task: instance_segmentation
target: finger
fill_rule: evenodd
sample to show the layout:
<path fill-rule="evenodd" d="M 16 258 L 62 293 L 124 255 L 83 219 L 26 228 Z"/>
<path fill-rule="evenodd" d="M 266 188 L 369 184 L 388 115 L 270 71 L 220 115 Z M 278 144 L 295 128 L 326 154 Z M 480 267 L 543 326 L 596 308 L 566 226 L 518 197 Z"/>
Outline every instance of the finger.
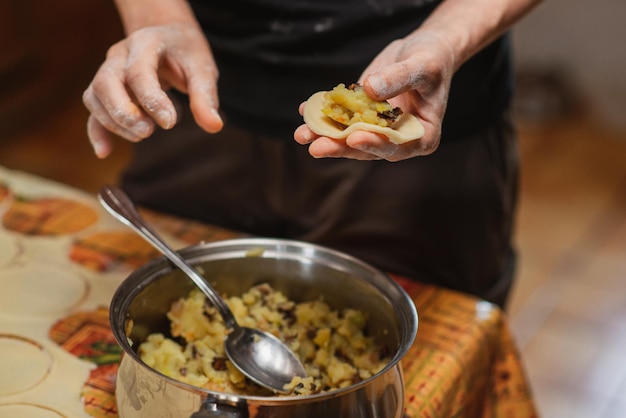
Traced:
<path fill-rule="evenodd" d="M 300 144 L 305 145 L 310 143 L 319 137 L 319 136 L 312 132 L 309 127 L 305 123 L 297 128 L 294 132 L 294 140 Z"/>
<path fill-rule="evenodd" d="M 371 97 L 378 100 L 384 100 L 398 95 L 412 88 L 412 82 L 406 74 L 407 70 L 406 65 L 403 61 L 402 63 L 396 63 L 389 66 L 394 68 L 397 73 L 392 73 L 386 70 L 386 68 L 373 73 L 366 77 L 363 84 L 367 94 Z"/>
<path fill-rule="evenodd" d="M 358 160 L 376 160 L 380 158 L 372 154 L 364 152 L 348 147 L 343 140 L 335 140 L 325 137 L 320 137 L 309 145 L 309 154 L 315 158 L 346 158 Z"/>
<path fill-rule="evenodd" d="M 346 137 L 346 145 L 351 148 L 391 162 L 395 162 L 410 158 L 432 154 L 438 146 L 439 142 L 439 138 L 437 133 L 426 135 L 420 139 L 402 144 L 395 144 L 388 141 L 388 139 L 381 135 L 364 131 L 357 131 Z"/>
<path fill-rule="evenodd" d="M 210 60 L 192 67 L 188 69 L 189 87 L 190 108 L 195 120 L 201 128 L 210 133 L 215 133 L 220 131 L 223 127 L 223 121 L 218 112 L 219 104 L 217 89 L 217 70 L 215 64 Z"/>
<path fill-rule="evenodd" d="M 410 57 L 409 59 L 386 66 L 367 76 L 364 81 L 364 87 L 368 95 L 373 98 L 379 100 L 385 100 L 406 92 L 410 90 L 415 90 L 427 92 L 439 86 L 440 80 L 434 80 L 435 71 L 428 71 L 427 65 L 419 61 L 414 57 Z"/>
<path fill-rule="evenodd" d="M 162 129 L 171 129 L 177 121 L 177 114 L 174 105 L 162 88 L 158 75 L 159 67 L 162 56 L 165 52 L 157 40 L 146 40 L 142 39 L 131 43 L 125 68 L 125 78 L 126 84 L 140 106 Z"/>
<path fill-rule="evenodd" d="M 101 122 L 116 133 L 130 140 L 144 138 L 152 133 L 154 124 L 150 117 L 138 106 L 132 100 L 124 84 L 123 64 L 121 58 L 111 58 L 104 63 L 95 75 L 93 80 L 83 95 L 83 103 Z"/>
<path fill-rule="evenodd" d="M 99 121 L 98 123 L 113 133 L 130 141 L 135 142 L 147 137 L 151 134 L 154 128 L 154 123 L 149 120 L 140 123 L 140 127 L 137 124 L 131 125 L 134 129 L 132 130 L 119 123 L 119 117 L 116 121 L 106 108 L 100 101 L 93 91 L 93 85 L 90 85 L 83 95 L 83 102 L 85 106 L 91 113 L 91 117 Z M 123 117 L 122 120 L 127 121 L 128 118 Z"/>
<path fill-rule="evenodd" d="M 355 131 L 346 138 L 346 145 L 351 148 L 376 157 L 382 159 L 386 159 L 397 153 L 400 146 L 397 144 L 391 143 L 385 136 L 370 132 L 362 131 Z"/>
<path fill-rule="evenodd" d="M 87 122 L 87 126 L 88 138 L 97 157 L 102 159 L 107 157 L 112 152 L 112 141 L 113 141 L 111 132 L 104 127 L 93 115 L 90 115 Z"/>

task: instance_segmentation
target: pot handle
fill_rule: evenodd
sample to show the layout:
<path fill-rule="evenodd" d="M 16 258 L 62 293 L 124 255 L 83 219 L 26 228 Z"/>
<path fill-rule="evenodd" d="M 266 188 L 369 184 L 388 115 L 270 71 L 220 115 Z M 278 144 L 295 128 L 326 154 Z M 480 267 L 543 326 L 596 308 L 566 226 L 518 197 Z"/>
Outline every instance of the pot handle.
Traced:
<path fill-rule="evenodd" d="M 244 406 L 236 406 L 218 403 L 215 399 L 205 399 L 202 404 L 201 409 L 190 416 L 190 418 L 249 418 L 248 408 Z"/>

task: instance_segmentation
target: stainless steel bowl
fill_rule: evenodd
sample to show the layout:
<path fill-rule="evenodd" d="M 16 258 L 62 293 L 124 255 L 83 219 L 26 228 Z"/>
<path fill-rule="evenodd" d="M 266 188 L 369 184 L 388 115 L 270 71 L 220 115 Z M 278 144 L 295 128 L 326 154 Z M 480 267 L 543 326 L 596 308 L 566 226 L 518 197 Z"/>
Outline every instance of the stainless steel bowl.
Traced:
<path fill-rule="evenodd" d="M 418 325 L 417 311 L 412 301 L 400 286 L 378 269 L 350 256 L 324 247 L 296 241 L 273 239 L 253 238 L 229 240 L 192 246 L 179 251 L 189 262 L 204 271 L 204 275 L 218 291 L 230 294 L 241 294 L 259 282 L 266 282 L 296 301 L 312 300 L 322 296 L 334 309 L 349 307 L 369 312 L 368 334 L 389 348 L 392 358 L 389 364 L 375 376 L 344 389 L 308 396 L 267 397 L 226 394 L 192 386 L 170 378 L 145 365 L 134 350 L 152 332 L 169 333 L 169 323 L 166 314 L 173 301 L 186 296 L 193 287 L 191 281 L 162 257 L 133 272 L 121 285 L 111 301 L 110 319 L 113 332 L 125 353 L 118 373 L 116 394 L 119 415 L 123 418 L 144 417 L 269 417 L 273 418 L 286 417 L 312 418 L 325 417 L 359 418 L 370 417 L 398 418 L 402 417 L 404 390 L 400 361 L 414 342 Z"/>

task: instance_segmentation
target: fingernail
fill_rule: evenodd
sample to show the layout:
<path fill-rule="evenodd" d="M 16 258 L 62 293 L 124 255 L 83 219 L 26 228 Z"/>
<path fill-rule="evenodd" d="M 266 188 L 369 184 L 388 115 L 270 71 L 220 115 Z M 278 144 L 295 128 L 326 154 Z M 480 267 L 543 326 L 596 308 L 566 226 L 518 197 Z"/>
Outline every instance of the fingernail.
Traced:
<path fill-rule="evenodd" d="M 173 127 L 175 123 L 175 118 L 171 112 L 164 110 L 162 110 L 157 113 L 157 120 L 161 121 L 160 125 L 165 129 L 169 129 Z"/>
<path fill-rule="evenodd" d="M 377 74 L 371 74 L 367 80 L 370 86 L 378 96 L 386 96 L 388 92 L 389 88 L 386 81 L 381 75 Z"/>
<path fill-rule="evenodd" d="M 96 140 L 92 140 L 91 143 L 95 154 L 98 158 L 102 158 L 106 157 L 104 146 L 100 141 Z"/>
<path fill-rule="evenodd" d="M 140 121 L 135 124 L 134 131 L 138 136 L 145 137 L 149 135 L 151 127 L 150 124 L 144 121 Z"/>
<path fill-rule="evenodd" d="M 222 123 L 223 123 L 222 119 L 217 109 L 213 108 L 211 110 L 211 114 Z"/>

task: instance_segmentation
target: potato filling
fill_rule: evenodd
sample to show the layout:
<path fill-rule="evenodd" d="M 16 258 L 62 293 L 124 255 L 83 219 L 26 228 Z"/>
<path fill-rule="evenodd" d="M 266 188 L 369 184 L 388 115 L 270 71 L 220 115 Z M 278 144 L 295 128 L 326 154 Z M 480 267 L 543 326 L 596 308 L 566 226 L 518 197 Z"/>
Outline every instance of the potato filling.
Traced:
<path fill-rule="evenodd" d="M 306 366 L 307 378 L 295 377 L 288 386 L 292 395 L 309 395 L 349 386 L 376 374 L 389 363 L 388 351 L 365 334 L 367 316 L 364 312 L 349 308 L 334 310 L 322 300 L 295 303 L 267 284 L 259 284 L 240 296 L 234 296 L 226 299 L 238 322 L 243 326 L 259 328 L 275 335 L 287 344 Z M 228 359 L 224 351 L 223 343 L 228 331 L 217 311 L 198 290 L 193 290 L 188 297 L 175 302 L 168 313 L 171 326 L 171 338 L 160 334 L 151 334 L 139 348 L 140 358 L 149 366 L 177 380 L 215 391 L 253 395 L 272 395 L 269 391 L 248 380 Z"/>
<path fill-rule="evenodd" d="M 365 92 L 361 85 L 354 83 L 347 87 L 342 83 L 325 93 L 324 98 L 324 105 L 321 111 L 328 117 L 344 126 L 349 126 L 358 122 L 363 122 L 384 127 L 390 127 L 403 113 L 401 109 L 393 106 L 386 101 L 377 101 L 370 98 Z"/>

